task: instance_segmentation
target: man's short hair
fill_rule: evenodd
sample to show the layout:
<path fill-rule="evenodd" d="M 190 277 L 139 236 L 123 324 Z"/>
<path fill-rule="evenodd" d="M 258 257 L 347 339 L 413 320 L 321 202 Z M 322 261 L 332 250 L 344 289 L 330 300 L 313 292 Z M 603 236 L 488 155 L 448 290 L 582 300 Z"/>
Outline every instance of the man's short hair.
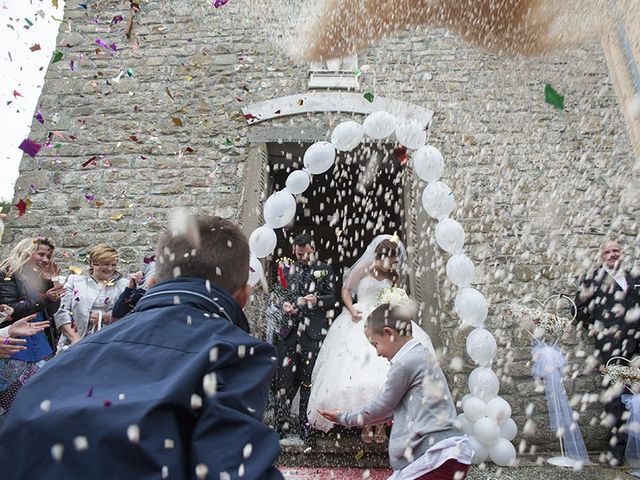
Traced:
<path fill-rule="evenodd" d="M 299 234 L 295 237 L 293 242 L 294 246 L 303 247 L 308 245 L 313 246 L 314 246 L 313 238 L 309 235 L 305 233 L 301 233 L 303 234 Z"/>
<path fill-rule="evenodd" d="M 156 280 L 160 282 L 180 277 L 191 277 L 205 279 L 229 293 L 233 293 L 247 284 L 249 275 L 249 264 L 250 252 L 248 242 L 245 236 L 238 226 L 227 220 L 216 216 L 194 216 L 190 220 L 194 222 L 200 236 L 199 245 L 194 245 L 192 240 L 186 235 L 174 235 L 170 229 L 166 231 L 160 236 L 156 249 Z"/>
<path fill-rule="evenodd" d="M 415 314 L 415 310 L 414 305 L 410 304 L 404 305 L 391 305 L 387 303 L 379 306 L 371 312 L 366 321 L 367 328 L 373 333 L 382 336 L 384 327 L 388 327 L 396 331 L 400 337 L 409 336 L 412 334 L 412 321 Z"/>

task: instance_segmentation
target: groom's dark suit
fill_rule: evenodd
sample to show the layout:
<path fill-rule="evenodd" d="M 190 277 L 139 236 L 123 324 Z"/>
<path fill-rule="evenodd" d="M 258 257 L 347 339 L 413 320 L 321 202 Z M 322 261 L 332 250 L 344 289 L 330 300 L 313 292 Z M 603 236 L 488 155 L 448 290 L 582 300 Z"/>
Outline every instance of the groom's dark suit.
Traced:
<path fill-rule="evenodd" d="M 322 341 L 326 335 L 331 320 L 337 307 L 337 301 L 332 268 L 327 264 L 316 262 L 307 265 L 297 262 L 287 271 L 283 272 L 287 287 L 282 286 L 279 297 L 279 308 L 287 301 L 299 310 L 295 315 L 283 315 L 282 325 L 277 333 L 280 339 L 277 348 L 278 361 L 275 382 L 277 394 L 275 411 L 277 428 L 281 433 L 285 432 L 290 418 L 291 402 L 300 386 L 300 409 L 299 416 L 301 436 L 306 437 L 308 433 L 306 412 L 310 394 L 312 372 Z M 313 306 L 306 303 L 300 303 L 300 299 L 310 294 L 315 294 L 318 302 Z"/>
<path fill-rule="evenodd" d="M 595 344 L 603 366 L 613 357 L 622 356 L 630 360 L 634 356 L 640 354 L 640 318 L 636 318 L 640 307 L 640 277 L 624 271 L 627 287 L 626 292 L 605 269 L 601 268 L 584 281 L 576 296 L 577 319 L 595 338 Z M 626 443 L 626 434 L 620 434 L 619 429 L 625 422 L 621 419 L 625 409 L 619 395 L 603 406 L 605 411 L 616 419 L 609 436 L 609 441 L 615 435 L 615 445 L 608 447 L 617 460 L 623 460 Z"/>

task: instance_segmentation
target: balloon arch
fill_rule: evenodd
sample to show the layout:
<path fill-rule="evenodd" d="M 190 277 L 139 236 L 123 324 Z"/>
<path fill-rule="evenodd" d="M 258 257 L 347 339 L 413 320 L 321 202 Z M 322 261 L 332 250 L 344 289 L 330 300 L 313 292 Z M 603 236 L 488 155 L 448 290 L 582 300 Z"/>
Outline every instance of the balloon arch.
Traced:
<path fill-rule="evenodd" d="M 451 189 L 439 180 L 444 170 L 444 158 L 438 149 L 426 144 L 427 134 L 423 126 L 415 120 L 400 120 L 386 111 L 375 111 L 367 116 L 362 124 L 347 120 L 334 128 L 330 142 L 320 141 L 313 144 L 306 150 L 303 160 L 304 168 L 293 172 L 287 178 L 285 188 L 270 195 L 263 207 L 264 225 L 254 230 L 249 238 L 252 272 L 250 282 L 257 283 L 262 275 L 262 267 L 259 259 L 274 253 L 277 241 L 275 230 L 286 226 L 294 219 L 297 205 L 294 195 L 301 194 L 309 187 L 311 176 L 323 174 L 333 166 L 337 151 L 351 151 L 363 141 L 365 135 L 374 140 L 385 140 L 395 133 L 397 141 L 412 152 L 413 169 L 419 177 L 428 183 L 422 195 L 422 204 L 427 214 L 438 221 L 435 230 L 435 239 L 440 248 L 450 254 L 446 267 L 447 278 L 459 288 L 455 298 L 454 308 L 461 321 L 461 326 L 475 326 L 466 339 L 466 350 L 477 366 L 468 377 L 469 393 L 462 398 L 462 412 L 456 419 L 457 427 L 470 436 L 474 451 L 474 463 L 481 463 L 489 458 L 498 465 L 505 466 L 513 464 L 517 452 L 511 442 L 517 434 L 517 426 L 511 418 L 511 408 L 508 402 L 498 395 L 500 385 L 498 377 L 490 368 L 497 351 L 497 344 L 494 336 L 483 327 L 488 314 L 488 303 L 483 294 L 471 286 L 475 273 L 474 263 L 463 251 L 465 236 L 462 224 L 449 217 L 455 206 L 455 200 Z"/>

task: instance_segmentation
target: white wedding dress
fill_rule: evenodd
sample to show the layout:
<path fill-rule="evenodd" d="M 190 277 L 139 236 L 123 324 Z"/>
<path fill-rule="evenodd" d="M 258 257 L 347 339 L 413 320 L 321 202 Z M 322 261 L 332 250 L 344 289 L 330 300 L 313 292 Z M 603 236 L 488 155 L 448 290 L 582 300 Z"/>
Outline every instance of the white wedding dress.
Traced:
<path fill-rule="evenodd" d="M 389 366 L 388 360 L 379 356 L 364 334 L 365 319 L 374 308 L 382 289 L 393 286 L 390 280 L 377 280 L 368 274 L 357 285 L 357 302 L 353 307 L 363 313 L 361 320 L 354 322 L 349 311 L 345 308 L 332 324 L 323 343 L 312 373 L 312 387 L 307 411 L 309 423 L 313 428 L 327 432 L 335 425 L 320 415 L 317 410 L 336 409 L 344 412 L 358 409 L 374 399 L 381 391 L 386 379 Z M 412 325 L 413 336 L 428 348 L 433 349 L 429 336 L 414 321 Z"/>

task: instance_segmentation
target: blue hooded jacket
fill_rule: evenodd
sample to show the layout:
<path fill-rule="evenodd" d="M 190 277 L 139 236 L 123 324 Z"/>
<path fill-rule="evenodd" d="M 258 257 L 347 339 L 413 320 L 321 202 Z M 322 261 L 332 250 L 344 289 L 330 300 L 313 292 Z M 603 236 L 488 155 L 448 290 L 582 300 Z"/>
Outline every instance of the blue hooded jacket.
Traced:
<path fill-rule="evenodd" d="M 140 300 L 134 312 L 122 320 L 84 339 L 52 360 L 21 389 L 0 433 L 0 462 L 3 479 L 154 479 L 282 479 L 280 472 L 273 466 L 280 452 L 278 434 L 261 422 L 268 396 L 269 383 L 275 368 L 275 352 L 272 346 L 253 337 L 236 326 L 247 327 L 246 319 L 238 303 L 225 292 L 198 279 L 183 278 L 158 284 Z"/>

